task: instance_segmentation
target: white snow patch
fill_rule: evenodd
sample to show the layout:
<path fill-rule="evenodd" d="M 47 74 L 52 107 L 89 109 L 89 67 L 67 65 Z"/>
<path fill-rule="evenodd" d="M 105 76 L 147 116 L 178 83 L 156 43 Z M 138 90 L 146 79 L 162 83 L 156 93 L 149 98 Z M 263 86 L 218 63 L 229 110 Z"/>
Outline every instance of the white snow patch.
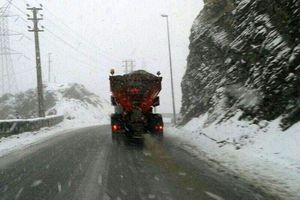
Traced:
<path fill-rule="evenodd" d="M 42 185 L 42 180 L 37 180 L 33 182 L 31 186 L 32 187 L 36 187 L 40 185 L 41 183 Z"/>
<path fill-rule="evenodd" d="M 0 138 L 0 157 L 1 157 L 11 152 L 25 148 L 41 142 L 58 135 L 64 134 L 73 130 L 80 128 L 87 127 L 95 125 L 108 124 L 109 122 L 108 120 L 104 120 L 96 122 L 96 121 L 89 123 L 87 121 L 71 120 L 65 120 L 64 122 L 53 127 L 42 128 L 41 130 L 33 132 L 26 132 L 21 134 L 15 135 L 5 138 L 6 137 Z"/>
<path fill-rule="evenodd" d="M 238 121 L 239 113 L 231 119 L 221 124 L 213 124 L 209 126 L 205 126 L 208 115 L 204 115 L 193 119 L 186 125 L 180 128 L 169 127 L 166 131 L 166 135 L 177 138 L 182 147 L 203 158 L 203 152 L 211 159 L 216 160 L 225 167 L 233 171 L 242 177 L 254 183 L 255 186 L 260 187 L 280 196 L 284 199 L 300 199 L 300 153 L 299 149 L 300 145 L 300 122 L 284 132 L 279 128 L 280 118 L 271 122 L 263 121 L 258 125 L 243 121 Z"/>
<path fill-rule="evenodd" d="M 242 0 L 238 5 L 236 9 L 236 10 L 240 10 L 244 9 L 247 5 L 251 3 L 251 0 Z"/>
<path fill-rule="evenodd" d="M 62 190 L 62 186 L 60 182 L 57 183 L 58 190 L 59 194 Z"/>
<path fill-rule="evenodd" d="M 228 39 L 228 34 L 224 31 L 219 31 L 221 32 L 216 32 L 211 35 L 216 44 L 220 44 L 222 47 L 226 46 L 230 43 Z"/>
<path fill-rule="evenodd" d="M 69 88 L 69 86 L 61 85 L 58 86 L 53 84 L 54 85 L 48 86 L 48 90 L 52 90 L 55 91 L 58 100 L 54 108 L 51 108 L 56 110 L 58 115 L 65 115 L 65 121 L 53 127 L 47 127 L 35 132 L 26 132 L 21 134 L 4 137 L 0 138 L 0 157 L 1 157 L 13 151 L 22 149 L 32 145 L 46 140 L 52 137 L 69 132 L 72 130 L 80 128 L 98 125 L 110 124 L 109 114 L 111 110 L 106 102 L 102 101 L 96 97 L 97 99 L 91 102 L 97 103 L 99 104 L 93 104 L 75 99 L 64 98 L 61 93 L 64 89 Z M 103 102 L 100 106 L 99 102 Z M 36 120 L 35 118 L 30 120 Z M 2 120 L 5 121 L 10 121 L 8 120 Z"/>
<path fill-rule="evenodd" d="M 221 197 L 219 197 L 219 196 L 214 194 L 210 192 L 205 192 L 207 195 L 215 200 L 225 200 Z"/>

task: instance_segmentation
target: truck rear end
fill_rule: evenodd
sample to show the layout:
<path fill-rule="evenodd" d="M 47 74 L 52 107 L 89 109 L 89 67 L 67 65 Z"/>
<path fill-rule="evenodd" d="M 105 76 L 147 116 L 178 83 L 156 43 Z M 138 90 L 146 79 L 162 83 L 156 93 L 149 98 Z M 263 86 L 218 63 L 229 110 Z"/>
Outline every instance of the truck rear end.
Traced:
<path fill-rule="evenodd" d="M 131 138 L 141 138 L 143 134 L 151 133 L 162 137 L 164 124 L 163 123 L 162 116 L 153 112 L 154 107 L 159 106 L 159 97 L 158 95 L 161 90 L 162 77 L 154 75 L 143 70 L 139 70 L 128 74 L 122 75 L 115 75 L 112 71 L 110 78 L 111 100 L 112 104 L 115 108 L 115 112 L 111 116 L 111 126 L 113 138 L 118 137 L 120 135 L 125 135 Z"/>

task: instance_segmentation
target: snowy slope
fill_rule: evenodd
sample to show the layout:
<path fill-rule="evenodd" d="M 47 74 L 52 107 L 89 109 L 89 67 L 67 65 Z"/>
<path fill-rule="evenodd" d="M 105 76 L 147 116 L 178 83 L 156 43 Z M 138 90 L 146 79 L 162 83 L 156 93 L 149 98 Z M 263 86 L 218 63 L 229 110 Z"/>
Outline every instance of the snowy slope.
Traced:
<path fill-rule="evenodd" d="M 206 122 L 208 115 L 203 115 L 198 118 L 193 119 L 180 129 L 172 127 L 166 132 L 169 136 L 178 138 L 178 141 L 181 141 L 183 147 L 190 151 L 203 157 L 203 151 L 209 159 L 222 165 L 238 174 L 240 176 L 248 180 L 256 186 L 279 195 L 285 199 L 297 200 L 300 199 L 300 153 L 299 149 L 300 145 L 300 122 L 293 126 L 285 132 L 282 131 L 280 125 L 280 118 L 270 122 L 265 121 L 261 121 L 258 125 L 244 121 L 238 120 L 240 113 L 223 123 L 213 123 L 208 126 Z"/>
<path fill-rule="evenodd" d="M 55 114 L 60 115 L 64 115 L 67 120 L 78 121 L 89 123 L 100 123 L 103 121 L 107 121 L 107 117 L 111 109 L 111 107 L 107 101 L 102 99 L 98 96 L 90 92 L 82 85 L 74 83 L 65 85 L 52 84 L 44 87 L 45 99 L 46 115 L 51 115 Z M 14 95 L 7 94 L 0 98 L 0 119 L 11 119 L 16 118 L 16 114 L 20 118 L 24 119 L 35 118 L 37 117 L 37 103 L 36 90 L 32 89 L 25 92 Z"/>
<path fill-rule="evenodd" d="M 5 155 L 13 151 L 30 146 L 61 134 L 65 134 L 69 132 L 73 129 L 97 125 L 109 124 L 110 120 L 109 115 L 113 109 L 106 100 L 103 100 L 98 96 L 88 91 L 83 85 L 77 84 L 59 85 L 53 84 L 45 87 L 45 99 L 47 111 L 47 115 L 54 114 L 65 115 L 65 121 L 53 127 L 48 128 L 44 128 L 39 131 L 22 133 L 23 134 L 15 135 L 6 138 L 4 137 L 0 138 L 0 157 Z M 36 109 L 36 97 L 35 90 L 28 90 L 28 91 L 14 95 L 6 95 L 0 99 L 0 116 L 8 118 L 14 118 L 16 110 L 19 110 L 19 118 L 35 117 L 35 114 L 30 111 Z"/>
<path fill-rule="evenodd" d="M 56 100 L 56 104 L 52 107 L 48 109 L 47 113 L 51 113 L 55 110 L 58 115 L 64 115 L 67 120 L 75 121 L 77 122 L 89 124 L 94 123 L 109 123 L 109 115 L 112 109 L 108 101 L 102 99 L 95 94 L 88 91 L 83 85 L 77 84 L 71 84 L 67 85 L 51 85 L 46 88 L 48 92 L 53 94 Z"/>

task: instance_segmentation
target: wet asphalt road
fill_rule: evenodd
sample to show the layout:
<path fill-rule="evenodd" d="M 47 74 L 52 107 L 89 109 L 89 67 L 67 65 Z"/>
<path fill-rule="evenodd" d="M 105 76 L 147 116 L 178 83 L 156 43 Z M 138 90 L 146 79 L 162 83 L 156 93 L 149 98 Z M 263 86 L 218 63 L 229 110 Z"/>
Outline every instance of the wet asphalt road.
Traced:
<path fill-rule="evenodd" d="M 59 200 L 111 200 L 134 200 L 147 199 L 176 200 L 238 200 L 275 199 L 243 181 L 236 176 L 228 173 L 223 169 L 196 157 L 181 148 L 173 138 L 167 136 L 162 141 L 147 135 L 144 144 L 129 143 L 124 141 L 112 142 L 109 126 L 97 126 L 69 132 L 23 150 L 12 153 L 0 159 L 0 200 L 40 200 L 44 199 Z"/>

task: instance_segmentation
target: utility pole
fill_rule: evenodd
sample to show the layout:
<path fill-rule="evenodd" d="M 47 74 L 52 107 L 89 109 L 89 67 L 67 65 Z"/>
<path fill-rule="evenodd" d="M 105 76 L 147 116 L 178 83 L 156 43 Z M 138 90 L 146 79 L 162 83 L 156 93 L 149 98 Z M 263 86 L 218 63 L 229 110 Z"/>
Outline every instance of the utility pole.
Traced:
<path fill-rule="evenodd" d="M 38 16 L 38 12 L 43 9 L 42 8 L 30 7 L 28 7 L 27 10 L 32 11 L 32 17 L 31 19 L 29 14 L 28 16 L 30 17 L 27 19 L 33 22 L 33 28 L 29 27 L 29 32 L 33 32 L 34 33 L 35 45 L 36 63 L 37 79 L 37 83 L 38 103 L 38 109 L 39 117 L 45 117 L 44 101 L 43 90 L 42 74 L 41 63 L 40 51 L 39 40 L 39 32 L 43 32 L 44 30 L 39 29 L 38 25 L 38 21 L 43 20 L 42 15 L 39 18 Z"/>
<path fill-rule="evenodd" d="M 173 78 L 172 61 L 171 45 L 170 38 L 170 37 L 169 20 L 168 15 L 160 15 L 164 18 L 166 18 L 167 28 L 168 41 L 169 57 L 170 70 L 171 82 L 172 99 L 173 109 L 173 113 L 174 123 L 176 126 L 176 116 L 175 99 L 174 89 Z"/>
<path fill-rule="evenodd" d="M 133 72 L 135 65 L 135 61 L 133 60 L 129 60 L 130 65 L 130 69 L 132 73 Z"/>
<path fill-rule="evenodd" d="M 125 74 L 133 72 L 135 65 L 135 61 L 133 60 L 127 60 L 123 61 L 125 69 Z"/>
<path fill-rule="evenodd" d="M 51 62 L 52 64 L 51 55 L 53 53 L 48 53 L 48 83 L 52 82 L 51 81 Z"/>
<path fill-rule="evenodd" d="M 147 65 L 146 66 L 146 62 L 144 58 L 142 58 L 142 64 L 141 69 L 145 70 Z"/>
<path fill-rule="evenodd" d="M 128 64 L 129 64 L 128 60 L 124 60 L 126 61 L 123 61 L 125 69 L 125 74 L 129 73 L 128 72 Z"/>

